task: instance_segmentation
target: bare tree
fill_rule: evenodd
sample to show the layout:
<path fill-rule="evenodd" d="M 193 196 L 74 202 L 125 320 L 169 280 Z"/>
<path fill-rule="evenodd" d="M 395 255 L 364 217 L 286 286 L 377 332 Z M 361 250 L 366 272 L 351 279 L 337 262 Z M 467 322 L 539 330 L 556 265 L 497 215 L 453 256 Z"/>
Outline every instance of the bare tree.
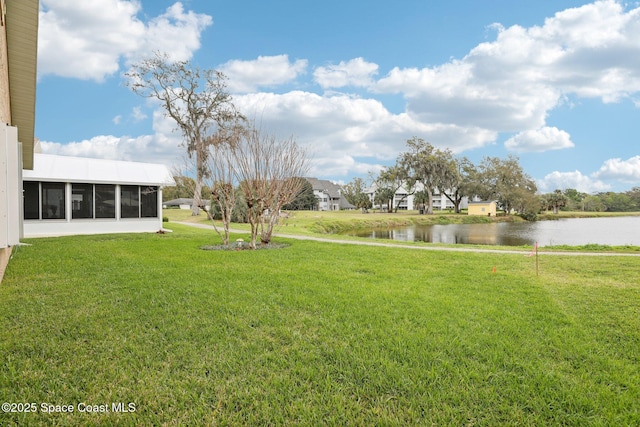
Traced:
<path fill-rule="evenodd" d="M 127 78 L 126 85 L 135 93 L 141 96 L 158 100 L 164 109 L 166 115 L 175 121 L 182 134 L 187 153 L 190 158 L 195 156 L 196 165 L 195 188 L 193 194 L 192 214 L 197 216 L 202 205 L 201 194 L 203 179 L 209 176 L 208 160 L 210 153 L 207 147 L 217 140 L 207 137 L 214 133 L 216 128 L 220 128 L 242 117 L 234 107 L 231 96 L 226 89 L 226 76 L 221 72 L 211 69 L 202 69 L 195 67 L 188 61 L 171 61 L 167 53 L 156 52 L 152 58 L 145 59 L 136 64 L 125 74 Z"/>
<path fill-rule="evenodd" d="M 239 142 L 246 130 L 242 126 L 238 125 L 237 126 L 221 128 L 210 138 L 213 139 L 208 145 L 210 152 L 209 160 L 211 199 L 219 211 L 223 225 L 224 235 L 216 228 L 214 217 L 211 212 L 207 212 L 209 217 L 212 221 L 214 227 L 218 233 L 223 239 L 223 244 L 228 245 L 232 215 L 236 205 L 236 189 L 235 185 L 236 181 L 237 171 L 235 160 L 236 156 L 235 151 L 239 147 Z"/>
<path fill-rule="evenodd" d="M 275 136 L 264 133 L 254 127 L 243 133 L 233 151 L 235 157 L 236 177 L 248 208 L 248 221 L 251 227 L 251 240 L 250 247 L 255 249 L 259 232 L 261 243 L 265 244 L 271 241 L 273 230 L 278 221 L 282 206 L 292 201 L 301 189 L 304 182 L 301 178 L 307 172 L 308 164 L 305 150 L 298 146 L 293 138 L 278 141 Z"/>

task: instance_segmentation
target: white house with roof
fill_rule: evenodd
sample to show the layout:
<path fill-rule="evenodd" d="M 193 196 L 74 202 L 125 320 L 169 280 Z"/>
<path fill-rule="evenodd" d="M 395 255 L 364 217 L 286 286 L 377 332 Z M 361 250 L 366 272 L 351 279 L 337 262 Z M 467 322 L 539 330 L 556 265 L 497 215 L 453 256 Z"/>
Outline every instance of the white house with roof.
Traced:
<path fill-rule="evenodd" d="M 163 202 L 163 208 L 177 208 L 183 210 L 191 210 L 193 205 L 193 198 L 179 198 Z M 204 205 L 206 210 L 210 210 L 210 206 L 211 200 L 200 200 Z"/>
<path fill-rule="evenodd" d="M 424 191 L 424 186 L 421 182 L 417 182 L 414 188 L 408 189 L 404 186 L 399 187 L 394 194 L 393 205 L 393 210 L 397 205 L 399 210 L 417 210 L 420 208 L 416 202 L 415 204 L 415 193 L 419 191 Z M 444 192 L 436 189 L 433 194 L 433 204 L 432 206 L 434 210 L 441 210 L 454 209 L 454 205 Z M 374 205 L 374 208 L 381 208 L 374 203 L 376 193 L 378 189 L 377 185 L 375 182 L 365 191 Z M 468 198 L 464 197 L 460 204 L 460 209 L 466 209 L 468 206 Z"/>
<path fill-rule="evenodd" d="M 171 174 L 166 165 L 40 154 L 34 154 L 33 170 L 23 170 L 23 201 L 22 212 L 24 237 L 131 232 L 154 232 L 162 229 L 162 187 L 175 185 Z"/>
<path fill-rule="evenodd" d="M 318 211 L 325 211 L 347 209 L 354 209 L 355 207 L 346 200 L 342 195 L 340 186 L 328 180 L 323 180 L 315 178 L 305 178 L 311 185 L 315 196 L 318 200 Z"/>

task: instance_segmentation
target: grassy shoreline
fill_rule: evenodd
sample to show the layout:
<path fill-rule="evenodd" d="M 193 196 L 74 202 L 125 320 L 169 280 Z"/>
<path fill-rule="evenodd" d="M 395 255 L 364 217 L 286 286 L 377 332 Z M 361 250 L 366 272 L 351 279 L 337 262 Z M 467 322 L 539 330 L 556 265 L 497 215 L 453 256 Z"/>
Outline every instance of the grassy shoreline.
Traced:
<path fill-rule="evenodd" d="M 135 413 L 0 414 L 2 424 L 54 425 L 258 425 L 289 424 L 312 425 L 638 425 L 640 421 L 640 272 L 637 259 L 626 257 L 542 257 L 538 277 L 532 259 L 521 255 L 418 251 L 277 239 L 290 245 L 279 250 L 250 252 L 202 251 L 200 246 L 219 242 L 215 232 L 167 223 L 174 233 L 162 234 L 84 236 L 28 240 L 33 245 L 17 248 L 0 289 L 0 391 L 6 401 L 61 404 L 135 402 Z"/>
<path fill-rule="evenodd" d="M 445 212 L 438 212 L 433 215 L 420 215 L 415 211 L 401 211 L 397 213 L 385 213 L 373 212 L 364 214 L 358 211 L 290 211 L 282 220 L 277 232 L 284 234 L 305 236 L 324 237 L 330 234 L 332 238 L 344 240 L 370 241 L 371 239 L 353 237 L 339 234 L 350 230 L 365 229 L 398 227 L 410 225 L 425 225 L 470 224 L 500 222 L 525 222 L 522 218 L 515 216 L 481 217 Z M 588 245 L 572 246 L 561 245 L 553 246 L 545 246 L 544 251 L 583 252 L 606 252 L 635 253 L 640 252 L 640 246 L 616 246 L 589 244 Z M 640 212 L 623 213 L 581 212 L 562 212 L 555 214 L 549 212 L 540 216 L 544 220 L 554 220 L 570 218 L 590 218 L 632 216 L 640 216 Z M 162 214 L 171 221 L 205 224 L 212 224 L 204 215 L 192 216 L 190 211 L 175 209 L 165 209 Z M 385 243 L 404 245 L 435 245 L 431 243 L 415 242 L 396 242 L 391 240 Z M 454 245 L 434 244 L 446 247 L 454 247 L 487 248 L 482 245 Z M 249 230 L 248 224 L 232 224 L 233 229 L 244 230 Z M 520 248 L 507 246 L 491 246 L 492 249 L 503 250 L 515 250 Z M 530 247 L 522 247 L 523 250 L 530 250 Z"/>
<path fill-rule="evenodd" d="M 344 211 L 288 211 L 282 221 L 284 226 L 295 228 L 318 234 L 331 234 L 353 229 L 398 226 L 414 224 L 428 225 L 433 224 L 464 224 L 506 222 L 524 222 L 525 220 L 515 215 L 490 217 L 470 216 L 464 213 L 458 214 L 447 211 L 435 211 L 433 215 L 421 215 L 416 211 L 400 211 L 396 213 L 384 213 L 373 211 L 366 213 L 342 210 Z M 562 211 L 557 214 L 550 212 L 545 212 L 539 215 L 539 220 L 553 220 L 573 218 L 592 218 L 634 216 L 640 216 L 640 212 L 584 212 L 576 211 L 566 212 Z M 209 222 L 205 215 L 193 217 L 191 211 L 176 209 L 164 209 L 162 214 L 171 221 L 192 222 L 204 223 Z M 246 226 L 245 224 L 234 224 L 234 228 Z"/>

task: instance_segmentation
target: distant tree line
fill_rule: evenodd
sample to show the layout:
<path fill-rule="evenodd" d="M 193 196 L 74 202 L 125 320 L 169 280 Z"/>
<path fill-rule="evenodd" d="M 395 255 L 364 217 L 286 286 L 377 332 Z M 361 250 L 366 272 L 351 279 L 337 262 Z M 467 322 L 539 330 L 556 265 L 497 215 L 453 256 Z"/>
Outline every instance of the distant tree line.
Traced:
<path fill-rule="evenodd" d="M 573 189 L 559 190 L 545 194 L 539 194 L 534 179 L 524 172 L 517 157 L 511 155 L 506 158 L 486 157 L 477 165 L 465 157 L 456 157 L 449 149 L 441 150 L 420 138 L 415 137 L 407 141 L 407 150 L 399 155 L 394 165 L 386 167 L 376 176 L 372 177 L 374 192 L 372 201 L 366 193 L 367 186 L 361 178 L 356 178 L 344 186 L 343 194 L 348 201 L 363 210 L 371 208 L 373 204 L 386 207 L 387 212 L 396 212 L 404 199 L 396 197 L 398 190 L 403 187 L 404 198 L 413 195 L 415 203 L 427 214 L 433 214 L 433 195 L 440 191 L 450 200 L 456 213 L 460 212 L 461 203 L 464 198 L 496 201 L 499 208 L 506 214 L 514 213 L 528 220 L 535 220 L 538 214 L 545 210 L 591 211 L 623 212 L 640 211 L 640 186 L 623 193 L 605 192 L 590 195 Z"/>
<path fill-rule="evenodd" d="M 594 194 L 583 193 L 571 188 L 563 191 L 558 189 L 551 193 L 543 194 L 541 198 L 542 209 L 551 210 L 555 212 L 562 211 L 608 212 L 629 212 L 640 211 L 640 187 L 634 187 L 630 190 L 625 192 L 601 192 Z"/>
<path fill-rule="evenodd" d="M 514 212 L 528 219 L 534 219 L 541 208 L 540 198 L 536 194 L 537 188 L 533 179 L 524 172 L 517 157 L 510 156 L 506 159 L 494 157 L 485 157 L 477 166 L 465 157 L 456 157 L 449 149 L 441 150 L 420 138 L 415 137 L 407 141 L 407 151 L 400 154 L 393 166 L 385 167 L 373 181 L 375 185 L 374 202 L 380 206 L 386 206 L 389 212 L 397 212 L 402 200 L 394 200 L 395 193 L 402 187 L 406 196 L 414 195 L 414 199 L 426 214 L 433 214 L 433 195 L 439 190 L 453 203 L 456 214 L 460 212 L 461 202 L 465 197 L 496 201 L 500 209 L 509 214 Z M 366 188 L 361 178 L 357 178 L 345 186 L 344 194 L 349 202 L 363 209 L 371 208 L 371 202 L 365 192 Z"/>
<path fill-rule="evenodd" d="M 302 180 L 301 188 L 296 195 L 293 201 L 284 205 L 282 209 L 287 211 L 302 210 L 316 210 L 318 207 L 318 201 L 308 180 Z M 190 177 L 178 175 L 173 177 L 177 185 L 170 187 L 163 188 L 163 200 L 164 202 L 176 199 L 185 198 L 191 198 L 193 195 L 193 189 L 195 186 L 195 180 Z M 235 188 L 236 193 L 235 198 L 235 206 L 232 213 L 232 222 L 237 223 L 248 223 L 246 204 L 239 186 Z M 204 200 L 210 200 L 213 191 L 208 185 L 204 184 L 201 190 L 201 198 Z M 217 206 L 213 204 L 211 211 L 217 220 L 221 220 L 221 214 Z"/>

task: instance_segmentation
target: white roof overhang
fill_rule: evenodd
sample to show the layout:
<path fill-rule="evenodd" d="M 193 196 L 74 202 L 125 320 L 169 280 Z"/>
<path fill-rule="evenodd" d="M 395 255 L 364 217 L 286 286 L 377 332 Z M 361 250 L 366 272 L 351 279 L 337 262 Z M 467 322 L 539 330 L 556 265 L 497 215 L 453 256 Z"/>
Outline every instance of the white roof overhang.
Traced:
<path fill-rule="evenodd" d="M 33 170 L 23 170 L 23 180 L 30 181 L 62 182 L 81 183 L 108 184 L 137 185 L 170 186 L 176 185 L 169 170 L 165 165 L 158 164 L 75 157 L 62 156 L 35 153 Z"/>

